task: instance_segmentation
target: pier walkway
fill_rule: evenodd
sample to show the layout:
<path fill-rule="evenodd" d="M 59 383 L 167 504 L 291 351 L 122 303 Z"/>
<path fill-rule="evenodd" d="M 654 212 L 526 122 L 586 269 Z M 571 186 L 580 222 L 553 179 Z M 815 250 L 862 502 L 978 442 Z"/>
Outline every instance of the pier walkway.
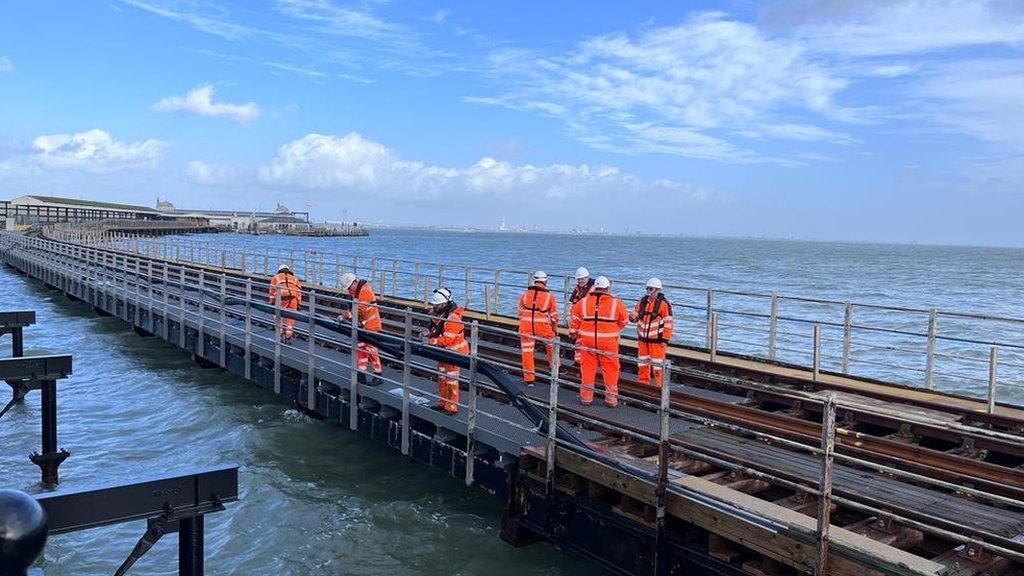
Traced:
<path fill-rule="evenodd" d="M 160 337 L 192 353 L 199 365 L 226 369 L 294 402 L 313 415 L 362 432 L 407 455 L 506 499 L 503 537 L 518 545 L 540 536 L 589 557 L 616 572 L 634 574 L 683 574 L 690 565 L 718 574 L 1010 574 L 1023 562 L 1024 494 L 1024 453 L 1018 428 L 981 426 L 951 412 L 911 400 L 901 417 L 892 387 L 840 403 L 864 430 L 893 427 L 907 437 L 859 435 L 850 419 L 835 434 L 836 396 L 820 390 L 771 389 L 772 379 L 744 382 L 742 376 L 756 368 L 734 364 L 742 358 L 695 356 L 693 366 L 668 368 L 676 377 L 665 395 L 626 382 L 619 408 L 579 405 L 573 367 L 556 363 L 535 387 L 525 387 L 513 377 L 484 378 L 476 367 L 485 363 L 515 374 L 516 334 L 501 322 L 486 322 L 487 314 L 466 315 L 473 349 L 462 372 L 463 392 L 457 416 L 435 411 L 437 353 L 411 341 L 427 320 L 414 301 L 382 300 L 382 312 L 394 349 L 385 355 L 384 382 L 374 387 L 359 382 L 353 369 L 355 326 L 334 320 L 350 304 L 338 290 L 317 284 L 307 291 L 306 305 L 296 314 L 266 305 L 265 278 L 247 272 L 7 233 L 0 237 L 0 254 L 6 264 L 129 324 L 140 335 Z M 297 319 L 295 344 L 282 344 L 274 328 L 281 314 Z M 782 395 L 793 401 L 772 411 L 755 399 L 758 391 L 778 403 Z M 920 437 L 946 439 L 949 450 L 920 441 Z M 778 377 L 806 380 L 806 374 L 779 372 Z M 969 453 L 981 446 L 999 457 Z M 1008 407 L 1000 423 L 1018 417 Z M 699 372 L 706 363 L 718 369 Z"/>

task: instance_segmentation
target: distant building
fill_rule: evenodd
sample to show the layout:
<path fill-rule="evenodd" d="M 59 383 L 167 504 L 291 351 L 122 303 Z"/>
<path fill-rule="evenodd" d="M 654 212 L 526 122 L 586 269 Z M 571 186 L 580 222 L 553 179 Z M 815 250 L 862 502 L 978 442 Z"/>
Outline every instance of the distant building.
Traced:
<path fill-rule="evenodd" d="M 56 222 L 107 219 L 168 219 L 168 216 L 155 209 L 142 206 L 72 198 L 38 195 L 26 195 L 4 202 L 0 202 L 0 212 L 10 223 L 19 225 Z"/>
<path fill-rule="evenodd" d="M 281 203 L 277 204 L 274 212 L 225 210 L 179 209 L 174 207 L 173 203 L 157 198 L 156 210 L 167 216 L 181 218 L 207 218 L 212 226 L 242 232 L 250 231 L 255 232 L 282 232 L 296 230 L 304 230 L 311 227 L 308 212 L 293 212 Z"/>

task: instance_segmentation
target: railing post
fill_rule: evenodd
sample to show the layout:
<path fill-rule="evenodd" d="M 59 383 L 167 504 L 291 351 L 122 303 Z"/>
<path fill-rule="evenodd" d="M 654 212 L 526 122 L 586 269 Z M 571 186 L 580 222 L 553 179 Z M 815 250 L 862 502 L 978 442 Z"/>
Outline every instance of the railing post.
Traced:
<path fill-rule="evenodd" d="M 274 308 L 275 337 L 274 356 L 274 390 L 275 394 L 280 394 L 281 388 L 281 380 L 282 372 L 280 363 L 281 359 L 281 343 L 283 331 L 281 317 L 281 289 L 275 289 Z"/>
<path fill-rule="evenodd" d="M 708 338 L 709 358 L 712 363 L 717 362 L 718 336 L 718 312 L 712 312 L 709 318 L 708 331 Z"/>
<path fill-rule="evenodd" d="M 245 329 L 244 356 L 245 360 L 244 375 L 247 380 L 251 378 L 251 349 L 252 327 L 251 301 L 252 299 L 252 283 L 251 278 L 246 278 L 245 295 Z"/>
<path fill-rule="evenodd" d="M 397 260 L 392 260 L 391 281 L 391 297 L 398 297 L 398 274 L 397 270 L 398 264 Z"/>
<path fill-rule="evenodd" d="M 992 346 L 990 350 L 988 388 L 988 399 L 987 414 L 994 414 L 996 405 L 997 395 L 997 376 L 998 354 L 998 347 Z"/>
<path fill-rule="evenodd" d="M 849 374 L 851 354 L 853 315 L 853 302 L 847 301 L 845 305 L 844 318 L 843 350 L 842 363 L 842 370 L 843 374 Z"/>
<path fill-rule="evenodd" d="M 317 306 L 316 299 L 316 292 L 310 289 L 309 293 L 308 316 L 309 314 L 308 330 L 307 388 L 307 408 L 315 412 L 316 388 L 315 366 L 316 344 L 316 327 L 315 318 Z"/>
<path fill-rule="evenodd" d="M 823 409 L 821 444 L 821 471 L 819 479 L 819 489 L 817 523 L 817 536 L 818 550 L 814 574 L 818 576 L 827 576 L 827 569 L 829 546 L 829 534 L 831 507 L 834 449 L 836 428 L 836 403 L 835 392 L 826 392 Z"/>
<path fill-rule="evenodd" d="M 169 270 L 166 260 L 161 263 L 162 270 L 163 288 L 163 323 L 164 339 L 168 342 L 170 337 L 169 328 L 169 321 L 170 317 L 169 304 L 169 289 L 170 285 L 169 274 Z"/>
<path fill-rule="evenodd" d="M 484 289 L 485 315 L 485 316 L 489 321 L 491 318 L 491 308 L 490 289 L 490 285 L 484 285 L 483 289 Z"/>
<path fill-rule="evenodd" d="M 713 318 L 714 312 L 714 290 L 708 288 L 706 291 L 706 342 L 708 349 L 712 348 L 712 340 L 714 336 Z"/>
<path fill-rule="evenodd" d="M 358 371 L 357 367 L 358 329 L 358 299 L 352 298 L 350 310 L 351 312 L 351 328 L 350 332 L 351 346 L 351 350 L 350 361 L 351 365 L 350 388 L 350 406 L 349 413 L 350 419 L 349 426 L 351 430 L 357 430 L 358 426 Z"/>
<path fill-rule="evenodd" d="M 495 269 L 494 294 L 494 302 L 493 311 L 495 315 L 500 315 L 500 285 L 501 269 Z"/>
<path fill-rule="evenodd" d="M 414 275 L 413 298 L 415 298 L 418 296 L 420 290 L 421 278 L 420 262 L 415 262 L 414 267 Z"/>
<path fill-rule="evenodd" d="M 557 421 L 559 385 L 560 355 L 560 342 L 556 336 L 553 345 L 552 362 L 550 368 L 551 379 L 549 389 L 549 403 L 546 448 L 546 462 L 545 481 L 546 495 L 551 496 L 554 482 L 554 474 L 556 463 L 557 433 Z"/>
<path fill-rule="evenodd" d="M 813 374 L 812 378 L 816 383 L 819 379 L 820 373 L 821 351 L 820 328 L 820 324 L 813 324 L 813 345 L 812 358 Z"/>
<path fill-rule="evenodd" d="M 227 309 L 226 301 L 227 297 L 226 288 L 226 274 L 222 273 L 220 279 L 220 305 L 218 306 L 220 314 L 220 329 L 219 333 L 220 347 L 220 364 L 221 368 L 226 368 L 227 354 L 226 329 L 226 307 Z"/>
<path fill-rule="evenodd" d="M 665 531 L 667 494 L 669 462 L 671 453 L 671 449 L 669 437 L 670 407 L 671 360 L 665 360 L 663 367 L 663 383 L 660 390 L 659 423 L 659 441 L 658 478 L 656 490 L 656 523 L 658 544 L 655 549 L 656 556 L 660 550 Z"/>
<path fill-rule="evenodd" d="M 408 456 L 410 452 L 410 408 L 411 392 L 410 388 L 411 382 L 411 351 L 412 329 L 412 308 L 406 307 L 404 313 L 403 369 L 402 376 L 402 399 L 401 450 L 403 455 Z"/>
<path fill-rule="evenodd" d="M 470 268 L 468 265 L 464 267 L 465 276 L 464 281 L 465 285 L 464 292 L 464 305 L 466 309 L 470 309 L 471 295 L 471 289 Z"/>
<path fill-rule="evenodd" d="M 148 331 L 152 336 L 155 332 L 155 322 L 153 314 L 154 290 L 154 286 L 153 265 L 152 260 L 147 260 L 147 280 L 148 296 L 147 300 L 148 322 Z"/>
<path fill-rule="evenodd" d="M 377 258 L 373 257 L 371 260 L 370 271 L 368 275 L 369 280 L 371 284 L 376 280 L 377 272 Z M 378 293 L 382 293 L 381 286 L 377 286 Z"/>
<path fill-rule="evenodd" d="M 197 342 L 192 351 L 202 357 L 205 357 L 205 287 L 206 283 L 204 270 L 199 270 L 199 277 L 198 304 L 197 308 L 198 312 L 197 326 L 198 326 Z"/>
<path fill-rule="evenodd" d="M 186 345 L 186 308 L 185 283 L 186 279 L 185 268 L 179 265 L 179 303 L 180 307 L 179 314 L 179 347 L 184 349 Z"/>
<path fill-rule="evenodd" d="M 247 266 L 246 265 L 246 253 L 243 248 L 243 250 L 240 255 L 240 269 L 242 274 L 245 274 Z"/>
<path fill-rule="evenodd" d="M 467 442 L 465 472 L 465 482 L 467 486 L 472 486 L 474 479 L 475 442 L 476 444 L 475 433 L 477 414 L 477 386 L 476 382 L 477 372 L 478 344 L 478 321 L 473 320 L 470 327 L 470 356 L 467 423 Z"/>
<path fill-rule="evenodd" d="M 776 357 L 777 338 L 778 316 L 778 309 L 779 299 L 777 294 L 773 294 L 771 298 L 770 313 L 769 337 L 768 342 L 768 358 L 774 360 Z"/>
<path fill-rule="evenodd" d="M 927 344 L 925 374 L 925 382 L 924 384 L 926 389 L 932 389 L 933 385 L 936 336 L 937 330 L 938 313 L 936 309 L 931 309 L 929 317 L 929 321 L 927 335 Z"/>

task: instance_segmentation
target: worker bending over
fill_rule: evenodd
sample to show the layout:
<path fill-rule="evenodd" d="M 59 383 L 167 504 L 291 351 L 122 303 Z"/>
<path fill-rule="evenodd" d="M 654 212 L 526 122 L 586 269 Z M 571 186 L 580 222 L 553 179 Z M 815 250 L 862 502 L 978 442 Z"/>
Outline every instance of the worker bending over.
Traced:
<path fill-rule="evenodd" d="M 268 292 L 269 302 L 276 305 L 279 291 L 280 307 L 287 310 L 296 311 L 301 301 L 301 286 L 298 280 L 294 275 L 289 265 L 281 264 L 278 268 L 276 274 L 271 278 Z M 277 314 L 279 322 L 276 328 L 281 338 L 284 343 L 291 343 L 294 333 L 295 318 L 286 317 L 282 314 Z"/>
<path fill-rule="evenodd" d="M 593 287 L 589 294 L 572 306 L 570 317 L 570 334 L 574 334 L 578 347 L 580 360 L 581 382 L 580 395 L 582 404 L 590 405 L 593 400 L 597 367 L 600 363 L 605 394 L 604 400 L 607 406 L 615 407 L 618 402 L 618 379 L 620 364 L 618 355 L 620 331 L 629 322 L 625 304 L 620 300 L 609 293 L 610 285 L 608 278 L 600 276 L 595 279 Z"/>
<path fill-rule="evenodd" d="M 532 277 L 533 284 L 526 289 L 519 299 L 518 306 L 519 329 L 523 372 L 523 380 L 530 386 L 535 380 L 535 347 L 538 339 L 545 339 L 546 355 L 549 365 L 552 363 L 553 347 L 551 340 L 555 336 L 558 323 L 558 307 L 555 297 L 547 288 L 548 275 L 543 271 L 536 271 Z"/>
<path fill-rule="evenodd" d="M 668 343 L 672 336 L 673 322 L 671 305 L 662 293 L 662 282 L 657 278 L 650 278 L 646 284 L 646 294 L 638 301 L 634 310 L 629 317 L 630 321 L 635 322 L 637 330 L 638 372 L 638 382 L 645 385 L 649 383 L 652 367 L 655 386 L 660 388 L 663 383 L 664 362 Z"/>
<path fill-rule="evenodd" d="M 365 280 L 358 280 L 354 273 L 344 273 L 340 279 L 340 285 L 346 289 L 349 295 L 357 303 L 357 319 L 360 329 L 372 332 L 379 332 L 382 328 L 382 323 L 376 297 L 371 285 Z M 379 384 L 382 367 L 378 348 L 370 343 L 358 341 L 356 347 L 358 377 L 361 383 L 366 383 L 367 368 L 372 364 L 373 375 L 368 384 L 372 386 Z M 352 317 L 351 310 L 344 310 L 339 318 L 343 321 L 349 321 Z"/>
<path fill-rule="evenodd" d="M 595 284 L 595 280 L 591 278 L 588 269 L 581 266 L 575 272 L 576 283 L 573 288 L 573 290 L 569 296 L 569 303 L 570 308 L 589 294 Z M 578 365 L 580 362 L 580 353 L 578 343 L 575 343 L 574 356 L 574 362 Z"/>
<path fill-rule="evenodd" d="M 468 354 L 471 348 L 465 337 L 464 325 L 462 320 L 463 308 L 456 305 L 451 296 L 451 292 L 444 288 L 439 288 L 429 297 L 428 304 L 431 317 L 425 340 L 427 344 L 444 348 L 462 354 Z M 450 414 L 454 414 L 458 411 L 460 366 L 438 361 L 439 408 Z"/>

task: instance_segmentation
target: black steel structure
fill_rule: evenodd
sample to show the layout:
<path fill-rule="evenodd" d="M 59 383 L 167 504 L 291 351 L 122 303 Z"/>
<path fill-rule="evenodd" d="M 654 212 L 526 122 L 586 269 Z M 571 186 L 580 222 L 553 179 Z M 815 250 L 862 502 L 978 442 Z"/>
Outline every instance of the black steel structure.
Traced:
<path fill-rule="evenodd" d="M 67 451 L 57 449 L 57 380 L 70 376 L 72 372 L 72 355 L 45 355 L 0 359 L 0 378 L 4 379 L 14 390 L 14 396 L 0 413 L 1 416 L 19 399 L 23 399 L 30 390 L 40 390 L 42 397 L 41 430 L 41 452 L 30 454 L 30 460 L 41 468 L 41 482 L 46 485 L 54 485 L 59 482 L 58 469 L 61 463 L 71 454 Z"/>

